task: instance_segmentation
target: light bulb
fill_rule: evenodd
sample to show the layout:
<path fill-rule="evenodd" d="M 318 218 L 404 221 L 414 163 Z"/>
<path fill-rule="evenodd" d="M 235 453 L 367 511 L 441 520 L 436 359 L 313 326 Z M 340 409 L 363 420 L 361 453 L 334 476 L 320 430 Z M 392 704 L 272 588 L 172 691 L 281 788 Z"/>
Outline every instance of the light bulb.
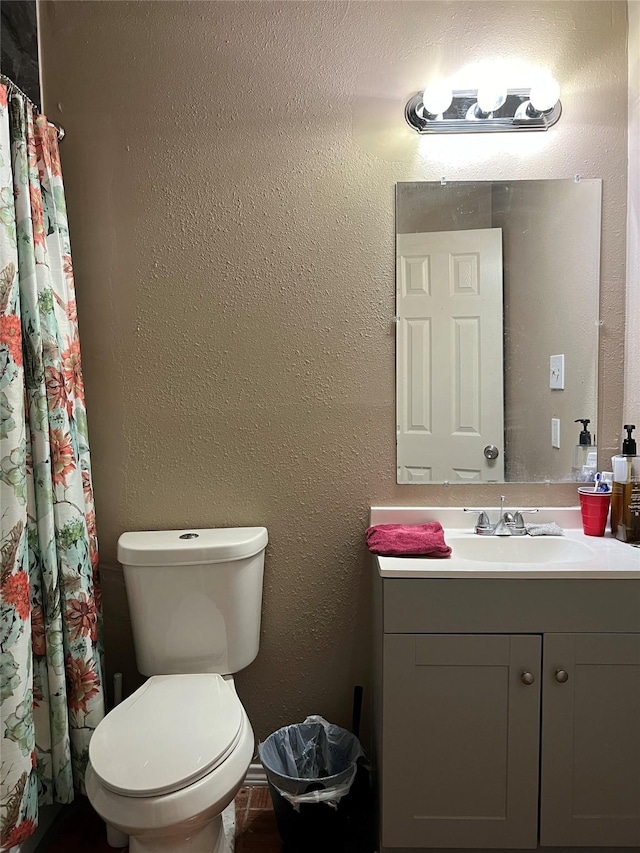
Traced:
<path fill-rule="evenodd" d="M 553 78 L 549 76 L 536 81 L 531 88 L 529 99 L 534 110 L 538 112 L 546 112 L 552 109 L 559 100 L 560 90 L 558 82 Z"/>
<path fill-rule="evenodd" d="M 453 98 L 451 88 L 443 83 L 437 83 L 429 86 L 424 90 L 423 97 L 423 107 L 428 114 L 435 116 L 442 114 L 448 109 L 452 102 Z"/>
<path fill-rule="evenodd" d="M 491 113 L 497 110 L 505 104 L 507 98 L 507 94 L 506 90 L 500 87 L 500 84 L 490 84 L 482 86 L 478 89 L 477 100 L 478 108 L 484 113 Z"/>

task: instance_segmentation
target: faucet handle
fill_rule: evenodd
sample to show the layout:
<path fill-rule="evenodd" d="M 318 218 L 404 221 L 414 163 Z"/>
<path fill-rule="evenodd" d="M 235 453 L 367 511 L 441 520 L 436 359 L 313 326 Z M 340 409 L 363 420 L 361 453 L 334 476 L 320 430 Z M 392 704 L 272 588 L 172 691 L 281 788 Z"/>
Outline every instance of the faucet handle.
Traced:
<path fill-rule="evenodd" d="M 531 509 L 526 509 L 520 510 L 515 512 L 513 518 L 513 523 L 514 527 L 521 535 L 526 533 L 526 529 L 525 524 L 523 518 L 523 514 L 531 513 L 535 513 L 539 511 L 536 507 Z"/>
<path fill-rule="evenodd" d="M 525 514 L 535 513 L 539 512 L 539 508 L 529 508 L 527 509 L 522 509 L 517 511 L 514 515 L 514 518 L 517 522 L 518 518 L 522 519 L 522 515 Z"/>
<path fill-rule="evenodd" d="M 495 525 L 491 523 L 488 514 L 485 510 L 481 510 L 472 508 L 463 508 L 463 512 L 471 512 L 478 513 L 475 528 L 475 533 L 488 535 L 494 532 Z"/>

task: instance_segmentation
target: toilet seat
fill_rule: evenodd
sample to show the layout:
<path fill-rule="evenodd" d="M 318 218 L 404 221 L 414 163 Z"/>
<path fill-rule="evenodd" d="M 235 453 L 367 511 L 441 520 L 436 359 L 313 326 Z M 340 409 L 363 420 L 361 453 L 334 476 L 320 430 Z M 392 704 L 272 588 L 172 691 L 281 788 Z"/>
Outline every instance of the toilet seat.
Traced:
<path fill-rule="evenodd" d="M 177 791 L 199 780 L 221 764 L 233 751 L 240 739 L 244 712 L 236 693 L 218 673 L 153 676 L 129 697 L 111 711 L 97 726 L 89 746 L 90 763 L 100 782 L 109 790 L 128 797 L 152 797 Z"/>

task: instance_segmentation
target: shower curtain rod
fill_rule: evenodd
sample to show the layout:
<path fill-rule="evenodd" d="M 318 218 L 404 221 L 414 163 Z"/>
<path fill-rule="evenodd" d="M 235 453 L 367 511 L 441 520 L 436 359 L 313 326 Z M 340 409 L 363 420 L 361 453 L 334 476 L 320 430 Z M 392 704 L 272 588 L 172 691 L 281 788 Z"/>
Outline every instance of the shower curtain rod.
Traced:
<path fill-rule="evenodd" d="M 0 72 L 0 80 L 8 86 L 10 94 L 14 92 L 20 95 L 33 106 L 36 112 L 41 113 L 41 109 L 13 80 L 3 73 Z M 48 120 L 49 124 L 56 129 L 59 142 L 62 141 L 65 135 L 65 130 L 55 122 Z"/>

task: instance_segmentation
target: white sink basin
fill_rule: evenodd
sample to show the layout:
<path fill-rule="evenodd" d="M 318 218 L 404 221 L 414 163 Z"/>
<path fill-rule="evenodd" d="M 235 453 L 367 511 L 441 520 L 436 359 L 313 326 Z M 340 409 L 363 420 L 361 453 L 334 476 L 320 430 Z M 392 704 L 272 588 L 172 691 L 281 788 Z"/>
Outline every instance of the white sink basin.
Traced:
<path fill-rule="evenodd" d="M 443 526 L 445 542 L 453 549 L 449 558 L 407 557 L 377 557 L 377 568 L 382 578 L 498 579 L 603 579 L 640 579 L 640 550 L 617 540 L 608 533 L 602 537 L 584 536 L 579 507 L 552 507 L 540 509 L 535 521 L 542 523 L 556 522 L 564 531 L 564 536 L 545 536 L 501 537 L 476 535 L 470 527 L 470 516 L 458 507 L 376 507 L 371 509 L 370 524 L 421 524 L 436 520 Z M 500 509 L 489 507 L 490 517 L 497 518 Z"/>
<path fill-rule="evenodd" d="M 596 555 L 594 550 L 585 543 L 561 537 L 533 537 L 529 536 L 511 537 L 484 536 L 475 535 L 471 538 L 469 537 L 458 539 L 451 536 L 449 543 L 452 548 L 452 557 L 473 561 L 499 563 L 570 563 L 593 559 Z"/>

